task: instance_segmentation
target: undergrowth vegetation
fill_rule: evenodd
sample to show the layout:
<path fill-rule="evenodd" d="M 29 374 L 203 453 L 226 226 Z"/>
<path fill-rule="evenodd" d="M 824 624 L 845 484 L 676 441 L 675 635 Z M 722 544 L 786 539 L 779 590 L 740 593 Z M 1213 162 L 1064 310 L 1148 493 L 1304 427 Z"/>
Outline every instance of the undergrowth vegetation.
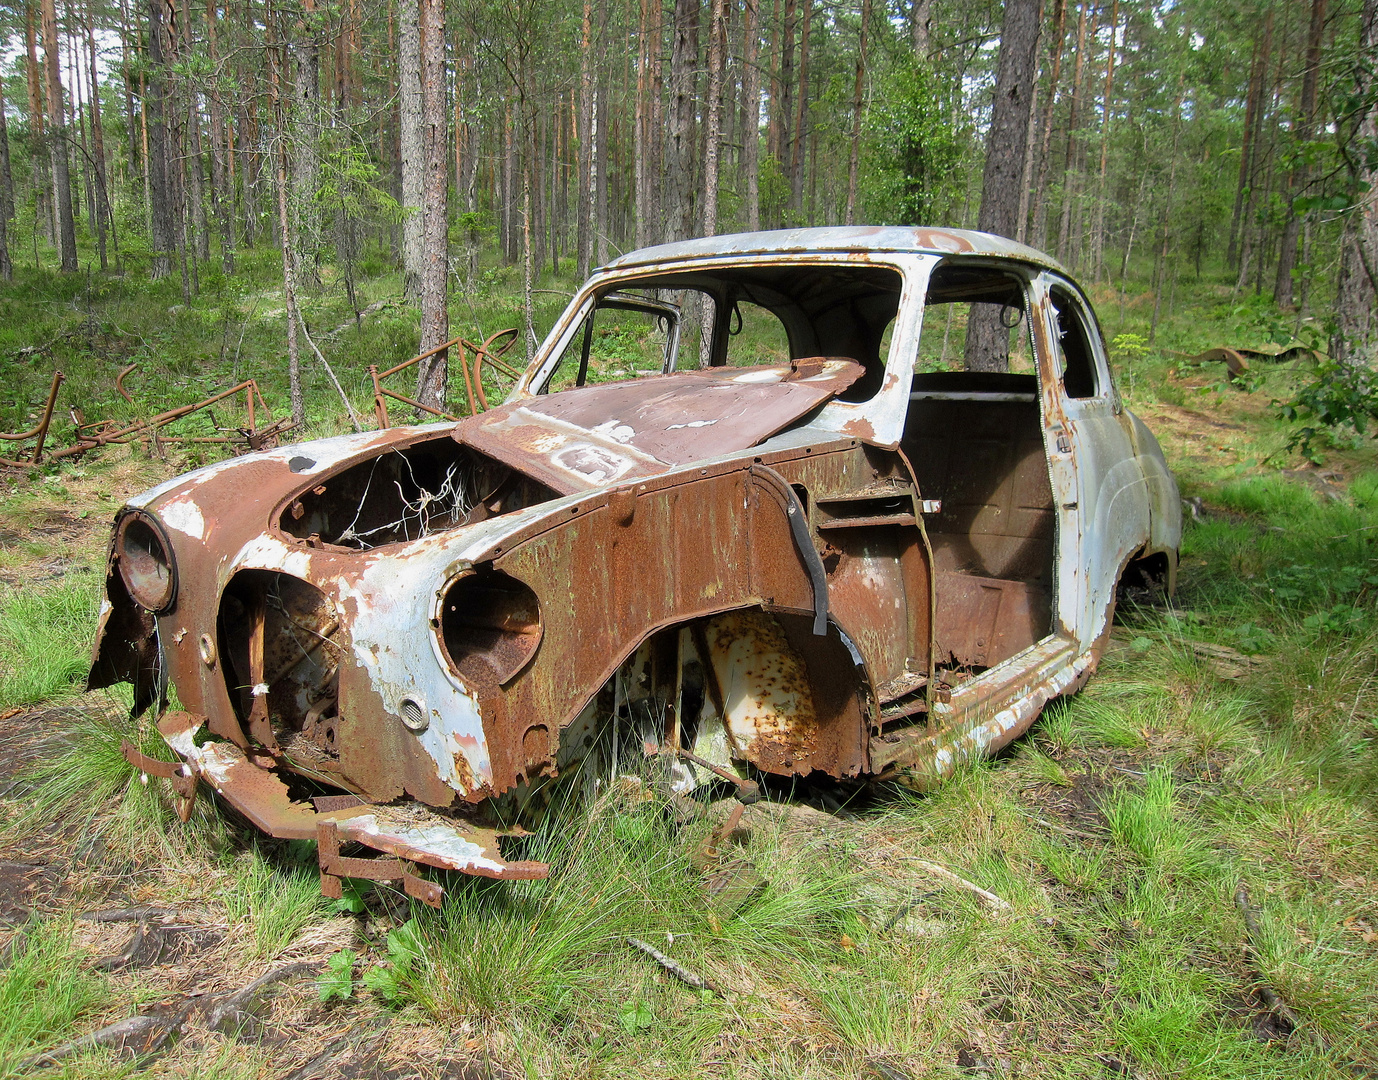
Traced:
<path fill-rule="evenodd" d="M 1263 364 L 1235 383 L 1176 354 L 1243 339 L 1274 317 L 1204 282 L 1146 346 L 1151 296 L 1098 294 L 1126 402 L 1156 430 L 1189 502 L 1178 593 L 1166 607 L 1122 607 L 1106 660 L 1082 694 L 1051 705 L 1026 739 L 925 797 L 884 787 L 826 814 L 785 793 L 746 811 L 744 836 L 729 847 L 763 882 L 739 908 L 706 897 L 699 849 L 728 806 L 704 803 L 697 816 L 658 795 L 650 774 L 558 815 L 523 850 L 554 867 L 544 883 L 448 878 L 445 908 L 432 912 L 383 887 L 322 900 L 310 842 L 262 842 L 205 796 L 182 827 L 160 783 L 145 784 L 118 752 L 123 738 L 167 758 L 147 718 L 127 720 L 128 699 L 80 694 L 98 605 L 104 523 L 122 497 L 203 459 L 206 449 L 172 448 L 166 463 L 122 449 L 0 490 L 0 709 L 37 706 L 27 735 L 6 727 L 5 747 L 42 743 L 4 797 L 5 859 L 61 859 L 71 870 L 52 909 L 0 931 L 0 1071 L 151 1001 L 151 974 L 96 974 L 91 951 L 59 911 L 130 902 L 179 904 L 225 930 L 232 944 L 212 959 L 244 982 L 290 957 L 321 963 L 308 1003 L 280 1020 L 290 1030 L 346 1031 L 361 1018 L 428 1035 L 517 1076 L 919 1077 L 940 1075 L 1349 1078 L 1378 1071 L 1378 481 L 1370 446 L 1343 431 L 1312 440 L 1326 468 L 1304 467 L 1279 411 L 1306 372 Z M 70 370 L 78 394 L 122 415 L 178 403 L 252 372 L 285 404 L 277 298 L 248 290 L 169 313 L 179 296 L 110 284 L 69 298 L 92 327 L 56 307 L 0 332 L 0 372 L 21 372 L 4 426 L 19 428 L 53 361 Z M 366 363 L 404 360 L 414 342 L 414 314 L 384 307 L 358 329 L 329 290 L 310 300 L 314 328 L 351 323 L 325 347 L 359 405 Z M 222 1042 L 174 1050 L 158 1068 L 180 1075 L 274 1076 L 287 1071 L 259 1051 Z M 485 291 L 459 302 L 455 331 L 480 335 L 516 321 L 512 283 L 495 270 Z M 310 434 L 344 430 L 338 403 L 312 373 Z M 643 940 L 721 990 L 691 990 L 626 943 Z M 1255 991 L 1270 985 L 1303 1021 L 1289 1037 L 1274 1028 Z M 142 358 L 135 408 L 109 392 L 109 377 L 132 357 Z M 1001 909 L 926 869 L 942 865 L 1007 902 Z M 1243 884 L 1259 927 L 1248 955 L 1237 897 Z M 90 539 L 61 541 L 35 525 L 61 510 L 62 528 Z M 117 1075 L 126 1067 L 98 1056 L 70 1074 Z M 364 303 L 387 297 L 396 281 L 382 276 L 361 285 Z M 20 310 L 19 284 L 4 301 Z"/>

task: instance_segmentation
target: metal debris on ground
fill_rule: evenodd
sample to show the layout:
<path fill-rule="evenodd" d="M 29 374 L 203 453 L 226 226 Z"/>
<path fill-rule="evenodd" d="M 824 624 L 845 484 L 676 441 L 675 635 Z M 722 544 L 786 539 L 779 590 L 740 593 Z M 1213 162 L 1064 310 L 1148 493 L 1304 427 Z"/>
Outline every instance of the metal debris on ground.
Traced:
<path fill-rule="evenodd" d="M 255 379 L 246 379 L 227 389 L 195 402 L 158 413 L 151 417 L 130 422 L 110 419 L 88 421 L 80 405 L 70 408 L 74 429 L 73 445 L 46 452 L 49 461 L 75 457 L 111 445 L 122 445 L 137 441 L 161 457 L 163 444 L 240 444 L 235 452 L 257 451 L 277 446 L 279 437 L 294 426 L 290 418 L 274 419 Z M 58 392 L 66 377 L 60 370 L 55 371 L 46 402 L 37 425 L 29 431 L 18 433 L 0 433 L 0 440 L 33 444 L 21 448 L 10 458 L 0 457 L 0 466 L 28 468 L 42 463 L 53 419 Z M 211 407 L 243 393 L 247 420 L 243 426 L 221 427 L 210 412 L 215 435 L 176 435 L 163 433 L 168 426 L 198 412 L 210 411 Z M 113 388 L 128 402 L 134 401 L 123 382 L 137 365 L 131 364 L 123 368 L 116 377 Z"/>
<path fill-rule="evenodd" d="M 1200 366 L 1206 363 L 1222 362 L 1226 364 L 1228 377 L 1232 382 L 1250 371 L 1250 361 L 1270 363 L 1302 362 L 1317 363 L 1324 359 L 1324 355 L 1317 350 L 1301 345 L 1274 346 L 1258 349 L 1254 348 L 1222 346 L 1210 348 L 1195 354 L 1176 352 L 1169 354 L 1190 366 Z"/>

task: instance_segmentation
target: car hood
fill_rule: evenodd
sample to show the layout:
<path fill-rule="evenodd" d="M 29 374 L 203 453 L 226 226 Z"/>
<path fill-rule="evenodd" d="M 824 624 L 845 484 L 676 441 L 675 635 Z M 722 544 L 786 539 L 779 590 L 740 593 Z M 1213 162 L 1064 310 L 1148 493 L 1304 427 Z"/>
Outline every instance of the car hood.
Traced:
<path fill-rule="evenodd" d="M 561 494 L 570 494 L 627 479 L 656 475 L 699 460 L 745 450 L 766 440 L 841 393 L 864 373 L 863 367 L 851 359 L 819 357 L 779 365 L 742 368 L 715 368 L 649 377 L 518 399 L 457 424 L 453 438 L 546 484 Z"/>

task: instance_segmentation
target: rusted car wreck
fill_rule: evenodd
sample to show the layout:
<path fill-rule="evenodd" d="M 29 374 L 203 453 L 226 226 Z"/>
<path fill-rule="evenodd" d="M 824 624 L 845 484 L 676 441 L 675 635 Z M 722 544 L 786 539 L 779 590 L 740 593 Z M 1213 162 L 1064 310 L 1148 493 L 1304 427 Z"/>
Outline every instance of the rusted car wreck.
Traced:
<path fill-rule="evenodd" d="M 1095 317 L 1079 288 L 1043 253 L 987 234 L 904 228 L 844 228 L 715 237 L 632 252 L 595 274 L 574 298 L 502 405 L 455 424 L 394 428 L 250 454 L 184 475 L 131 500 L 116 519 L 90 686 L 133 682 L 136 710 L 164 708 L 157 724 L 179 763 L 126 753 L 144 772 L 169 778 L 186 808 L 202 780 L 268 834 L 319 840 L 323 887 L 336 895 L 346 875 L 393 881 L 432 904 L 442 893 L 417 864 L 495 877 L 542 877 L 544 864 L 505 859 L 498 840 L 561 782 L 591 782 L 641 754 L 664 754 L 679 791 L 725 776 L 892 778 L 921 787 L 1020 735 L 1052 697 L 1077 690 L 1098 662 L 1122 582 L 1173 585 L 1181 525 L 1177 491 L 1151 432 L 1120 405 Z M 961 371 L 962 327 L 995 312 L 1012 372 Z M 164 709 L 170 681 L 182 709 Z"/>

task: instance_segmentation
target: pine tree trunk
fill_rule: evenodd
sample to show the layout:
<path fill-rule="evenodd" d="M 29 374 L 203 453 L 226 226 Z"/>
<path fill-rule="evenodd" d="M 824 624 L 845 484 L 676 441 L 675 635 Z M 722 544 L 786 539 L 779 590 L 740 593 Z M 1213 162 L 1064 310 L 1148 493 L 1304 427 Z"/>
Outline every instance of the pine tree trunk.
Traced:
<path fill-rule="evenodd" d="M 403 222 L 403 276 L 405 297 L 412 301 L 420 300 L 424 265 L 424 231 L 422 207 L 425 165 L 422 141 L 422 106 L 420 0 L 399 0 L 399 117 L 402 208 L 405 215 Z"/>
<path fill-rule="evenodd" d="M 1078 178 L 1075 169 L 1076 140 L 1080 118 L 1080 106 L 1083 87 L 1084 60 L 1087 31 L 1087 1 L 1083 0 L 1079 6 L 1076 54 L 1067 128 L 1067 138 L 1064 158 L 1061 213 L 1057 246 L 1057 254 L 1066 261 L 1070 243 L 1072 209 L 1077 197 Z"/>
<path fill-rule="evenodd" d="M 148 42 L 149 62 L 143 99 L 147 133 L 146 159 L 148 168 L 147 190 L 150 207 L 151 240 L 152 254 L 150 276 L 157 279 L 168 276 L 172 270 L 172 254 L 175 246 L 168 187 L 168 152 L 166 122 L 166 67 L 164 53 L 163 0 L 149 0 L 149 23 Z"/>
<path fill-rule="evenodd" d="M 296 221 L 297 280 L 314 286 L 319 283 L 318 263 L 322 241 L 320 214 L 315 200 L 320 183 L 319 149 L 321 125 L 320 52 L 314 0 L 305 0 L 293 29 L 291 52 L 294 68 L 293 167 L 293 205 Z"/>
<path fill-rule="evenodd" d="M 1041 0 L 1009 0 L 1005 5 L 991 122 L 987 141 L 978 229 L 1008 237 L 1016 232 L 1020 190 L 1025 162 L 1025 150 L 1029 132 L 1028 118 L 1033 107 L 1041 17 Z M 1001 307 L 993 304 L 973 304 L 968 326 L 965 362 L 968 371 L 1008 371 L 1008 333 L 1001 321 Z"/>
<path fill-rule="evenodd" d="M 634 127 L 634 207 L 636 247 L 644 247 L 650 243 L 650 224 L 647 213 L 647 200 L 650 178 L 647 166 L 647 150 L 651 135 L 648 129 L 649 38 L 649 9 L 653 0 L 640 0 L 637 58 L 637 74 Z"/>
<path fill-rule="evenodd" d="M 853 125 L 850 144 L 847 191 L 844 221 L 848 226 L 856 224 L 856 209 L 858 194 L 859 152 L 862 128 L 864 82 L 867 64 L 869 22 L 871 18 L 871 0 L 862 0 L 858 51 L 856 59 L 853 105 Z"/>
<path fill-rule="evenodd" d="M 0 217 L 6 221 L 13 220 L 15 216 L 14 188 L 12 174 L 5 101 L 2 84 L 0 84 Z"/>
<path fill-rule="evenodd" d="M 229 177 L 227 165 L 232 159 L 228 146 L 228 134 L 224 102 L 218 81 L 212 84 L 209 102 L 211 150 L 211 196 L 221 242 L 222 268 L 227 275 L 234 272 L 234 240 L 232 223 L 233 187 Z M 212 67 L 217 68 L 219 61 L 217 35 L 217 0 L 207 0 L 206 12 L 207 43 Z"/>
<path fill-rule="evenodd" d="M 106 236 L 107 228 L 113 229 L 113 221 L 109 199 L 109 182 L 106 164 L 97 59 L 94 6 L 93 0 L 86 0 L 86 40 L 88 48 L 90 99 L 90 113 L 96 196 L 96 211 L 94 222 L 97 235 L 99 259 L 102 271 L 107 270 Z M 5 161 L 5 171 L 8 176 L 8 162 Z"/>
<path fill-rule="evenodd" d="M 42 0 L 41 22 L 47 78 L 49 147 L 59 231 L 60 266 L 63 273 L 75 273 L 78 269 L 72 194 L 69 170 L 68 133 L 60 72 L 56 17 L 54 0 Z"/>
<path fill-rule="evenodd" d="M 709 22 L 707 104 L 708 117 L 704 157 L 704 187 L 702 235 L 713 236 L 717 233 L 719 158 L 722 144 L 723 86 L 724 67 L 727 49 L 726 0 L 711 0 Z M 705 303 L 702 312 L 700 343 L 700 367 L 709 367 L 714 334 L 715 305 Z"/>
<path fill-rule="evenodd" d="M 1107 52 L 1104 87 L 1100 155 L 1096 197 L 1096 207 L 1092 235 L 1091 263 L 1093 276 L 1098 283 L 1104 276 L 1104 247 L 1109 139 L 1111 125 L 1113 84 L 1119 8 L 1119 0 L 1114 0 L 1112 7 L 1109 44 Z"/>
<path fill-rule="evenodd" d="M 420 352 L 425 352 L 447 341 L 449 334 L 448 305 L 447 134 L 446 129 L 444 11 L 444 0 L 420 0 L 420 29 L 424 179 L 422 195 L 423 229 L 423 254 L 421 296 L 421 327 Z M 448 365 L 446 352 L 439 352 L 418 365 L 417 401 L 441 409 L 447 398 Z"/>
<path fill-rule="evenodd" d="M 1375 99 L 1373 68 L 1358 66 L 1352 88 L 1354 100 L 1365 103 L 1346 150 L 1354 208 L 1349 213 L 1342 238 L 1336 301 L 1337 323 L 1331 351 L 1336 359 L 1346 363 L 1373 362 L 1378 333 L 1374 315 L 1378 310 L 1378 168 L 1362 151 L 1365 146 L 1372 146 L 1378 138 L 1378 103 Z M 1369 57 L 1378 54 L 1378 0 L 1364 0 L 1360 20 L 1359 55 Z"/>
<path fill-rule="evenodd" d="M 1298 162 L 1291 171 L 1288 181 L 1288 212 L 1281 238 L 1273 299 L 1280 308 L 1293 307 L 1294 291 L 1292 275 L 1296 265 L 1297 248 L 1301 230 L 1301 217 L 1295 212 L 1295 200 L 1301 196 L 1310 183 L 1310 171 L 1304 163 Z M 1306 52 L 1306 62 L 1294 133 L 1295 144 L 1298 150 L 1313 138 L 1323 33 L 1325 22 L 1326 0 L 1313 0 Z"/>
<path fill-rule="evenodd" d="M 594 174 L 595 87 L 594 80 L 592 0 L 584 0 L 583 8 L 579 113 L 578 154 L 579 197 L 577 203 L 576 275 L 581 281 L 587 277 L 591 268 L 592 248 L 591 187 L 597 183 Z"/>
<path fill-rule="evenodd" d="M 1265 95 L 1273 32 L 1273 12 L 1271 7 L 1265 15 L 1263 41 L 1260 49 L 1256 77 L 1256 102 L 1251 121 L 1248 139 L 1247 169 L 1243 174 L 1243 209 L 1239 224 L 1240 242 L 1238 260 L 1238 272 L 1233 294 L 1239 293 L 1246 285 L 1252 260 L 1255 234 L 1254 223 L 1257 190 L 1257 169 L 1264 116 L 1266 112 Z"/>
<path fill-rule="evenodd" d="M 698 31 L 701 0 L 676 0 L 674 10 L 673 41 L 671 57 L 669 134 L 666 159 L 666 239 L 671 241 L 686 239 L 692 235 L 694 219 L 694 167 L 695 73 L 698 57 Z"/>
<path fill-rule="evenodd" d="M 1035 201 L 1031 241 L 1033 246 L 1040 249 L 1045 248 L 1048 208 L 1047 185 L 1051 153 L 1051 141 L 1054 125 L 1054 112 L 1061 74 L 1062 59 L 1066 30 L 1066 0 L 1054 0 L 1055 8 L 1051 68 L 1047 101 L 1043 113 L 1040 144 L 1037 156 L 1037 180 L 1034 193 Z"/>
<path fill-rule="evenodd" d="M 791 207 L 796 221 L 802 224 L 805 140 L 808 136 L 809 84 L 809 51 L 813 0 L 804 0 L 803 24 L 800 37 L 798 94 L 789 167 L 789 174 L 791 186 Z"/>
<path fill-rule="evenodd" d="M 26 64 L 29 103 L 30 132 L 40 147 L 44 145 L 46 133 L 46 114 L 43 75 L 37 59 L 37 43 L 35 6 L 39 0 L 27 0 L 25 7 Z M 46 155 L 35 152 L 31 154 L 33 187 L 36 205 L 36 229 L 40 221 L 44 225 L 48 242 L 55 243 L 56 233 Z"/>
<path fill-rule="evenodd" d="M 747 231 L 757 231 L 760 227 L 759 166 L 760 117 L 759 26 L 759 0 L 744 0 L 743 31 L 743 76 L 742 165 L 745 176 L 746 224 Z"/>

